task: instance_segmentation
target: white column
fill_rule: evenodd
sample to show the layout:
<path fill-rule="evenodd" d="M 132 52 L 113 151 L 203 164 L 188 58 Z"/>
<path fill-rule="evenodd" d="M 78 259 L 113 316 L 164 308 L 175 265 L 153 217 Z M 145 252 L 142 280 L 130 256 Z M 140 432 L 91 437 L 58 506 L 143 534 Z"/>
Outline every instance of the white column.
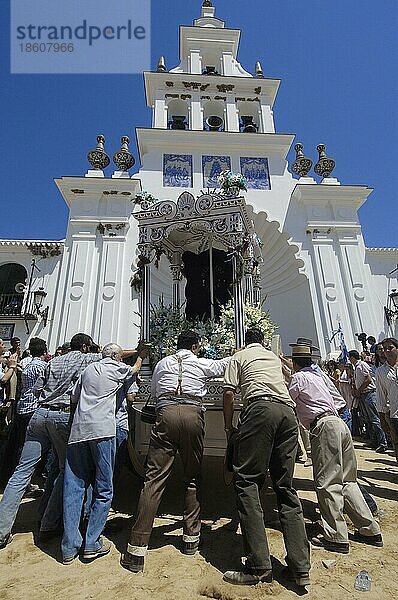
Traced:
<path fill-rule="evenodd" d="M 96 302 L 94 328 L 95 339 L 100 340 L 104 343 L 109 342 L 119 342 L 120 331 L 121 327 L 121 317 L 123 302 L 122 289 L 125 250 L 126 246 L 125 241 L 126 228 L 117 231 L 117 235 L 110 237 L 104 237 L 102 245 L 102 250 L 99 265 L 99 271 L 98 284 L 96 287 Z"/>
<path fill-rule="evenodd" d="M 222 68 L 222 72 L 221 74 L 225 76 L 229 76 L 234 75 L 233 68 L 233 57 L 231 52 L 224 52 L 223 51 L 221 60 Z"/>
<path fill-rule="evenodd" d="M 244 304 L 241 272 L 239 272 L 242 266 L 238 264 L 237 256 L 234 254 L 232 258 L 233 274 L 233 284 L 234 306 L 235 332 L 236 348 L 241 348 L 244 344 Z"/>
<path fill-rule="evenodd" d="M 245 301 L 251 305 L 255 304 L 254 299 L 254 295 L 253 274 L 254 266 L 253 249 L 251 245 L 247 251 L 247 255 L 244 260 L 245 260 Z"/>
<path fill-rule="evenodd" d="M 173 287 L 172 294 L 172 304 L 174 312 L 180 312 L 181 301 L 180 294 L 181 269 L 181 265 L 180 260 L 178 263 L 170 265 L 170 268 L 172 276 L 172 283 Z"/>
<path fill-rule="evenodd" d="M 254 305 L 260 307 L 261 303 L 261 275 L 260 268 L 261 267 L 257 266 L 254 268 L 253 277 L 253 301 Z"/>
<path fill-rule="evenodd" d="M 239 132 L 240 128 L 239 127 L 239 118 L 238 111 L 235 100 L 235 94 L 227 94 L 226 99 L 226 125 L 225 130 L 231 132 Z"/>
<path fill-rule="evenodd" d="M 273 111 L 271 110 L 270 101 L 267 96 L 260 96 L 260 109 L 261 115 L 262 127 L 260 127 L 261 132 L 266 133 L 275 133 L 275 128 L 273 116 Z"/>
<path fill-rule="evenodd" d="M 77 225 L 70 229 L 71 234 L 66 240 L 61 272 L 61 279 L 58 293 L 54 318 L 54 323 L 58 328 L 58 335 L 57 344 L 70 340 L 75 333 L 82 332 L 94 336 L 93 326 L 95 317 L 93 308 L 97 291 L 97 278 L 98 260 L 101 250 L 98 253 L 95 224 L 86 224 L 86 232 L 80 231 Z"/>
<path fill-rule="evenodd" d="M 212 240 L 210 236 L 209 245 L 209 281 L 210 303 L 210 314 L 212 321 L 214 318 L 214 283 L 213 260 L 213 251 Z"/>
<path fill-rule="evenodd" d="M 150 340 L 150 265 L 149 263 L 142 266 L 142 277 L 141 300 L 141 339 L 147 342 L 151 341 Z"/>
<path fill-rule="evenodd" d="M 203 130 L 203 113 L 202 104 L 201 100 L 200 93 L 194 92 L 192 95 L 190 106 L 190 129 L 195 130 L 199 130 L 199 131 Z"/>
<path fill-rule="evenodd" d="M 190 73 L 193 74 L 202 74 L 202 59 L 199 50 L 190 50 L 189 58 L 190 68 Z"/>
<path fill-rule="evenodd" d="M 167 129 L 168 125 L 168 110 L 166 100 L 163 93 L 159 92 L 156 96 L 154 105 L 153 126 L 154 128 L 158 128 Z"/>
<path fill-rule="evenodd" d="M 345 295 L 352 322 L 352 348 L 358 343 L 355 337 L 355 333 L 365 332 L 369 335 L 373 335 L 377 338 L 378 334 L 377 325 L 378 321 L 374 312 L 374 305 L 371 298 L 372 290 L 368 283 L 370 279 L 366 277 L 369 267 L 365 264 L 364 253 L 361 249 L 358 243 L 362 235 L 355 233 L 341 232 L 336 247 Z M 384 310 L 380 305 L 380 311 Z"/>
<path fill-rule="evenodd" d="M 142 277 L 141 300 L 141 316 L 140 339 L 149 342 L 150 340 L 150 263 L 146 263 L 142 268 Z M 152 373 L 149 361 L 149 358 L 144 358 L 142 366 L 141 373 L 144 378 L 150 377 Z M 150 248 L 143 250 L 141 247 L 141 255 L 149 259 L 150 252 Z"/>
<path fill-rule="evenodd" d="M 338 321 L 340 320 L 344 334 L 347 335 L 347 343 L 351 343 L 350 334 L 353 328 L 358 327 L 356 317 L 349 309 L 344 292 L 340 269 L 333 246 L 333 240 L 328 236 L 322 236 L 322 234 L 314 234 L 313 244 L 314 271 L 317 290 L 317 300 L 321 309 L 322 326 L 324 339 L 330 339 L 332 331 L 338 327 Z M 339 350 L 339 341 L 336 337 L 330 349 Z M 328 350 L 328 344 L 326 341 L 326 350 Z"/>

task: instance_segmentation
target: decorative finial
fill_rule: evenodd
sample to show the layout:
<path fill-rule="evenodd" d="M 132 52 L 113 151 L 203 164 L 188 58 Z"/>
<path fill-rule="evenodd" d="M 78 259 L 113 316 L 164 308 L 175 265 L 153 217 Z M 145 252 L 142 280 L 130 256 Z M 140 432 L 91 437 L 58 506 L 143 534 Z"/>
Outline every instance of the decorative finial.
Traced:
<path fill-rule="evenodd" d="M 160 56 L 157 66 L 157 72 L 166 72 L 166 67 L 165 60 L 164 56 Z"/>
<path fill-rule="evenodd" d="M 209 0 L 204 0 L 202 6 L 205 7 L 211 7 L 213 6 L 211 1 Z"/>
<path fill-rule="evenodd" d="M 263 78 L 264 76 L 263 70 L 260 62 L 258 61 L 257 60 L 255 67 L 255 74 L 257 78 Z"/>
<path fill-rule="evenodd" d="M 121 147 L 119 151 L 115 153 L 113 157 L 113 161 L 116 165 L 120 171 L 126 172 L 135 164 L 135 160 L 133 156 L 130 152 L 128 147 L 130 142 L 129 136 L 121 136 Z"/>
<path fill-rule="evenodd" d="M 295 145 L 296 157 L 295 161 L 292 165 L 291 169 L 295 173 L 300 177 L 307 177 L 310 170 L 313 164 L 312 160 L 304 156 L 302 143 L 298 143 Z"/>
<path fill-rule="evenodd" d="M 97 136 L 97 147 L 89 152 L 87 155 L 88 162 L 90 163 L 95 170 L 102 170 L 107 167 L 110 163 L 110 158 L 106 153 L 104 149 L 105 137 L 101 134 Z"/>
<path fill-rule="evenodd" d="M 335 167 L 335 161 L 327 156 L 325 152 L 326 149 L 324 144 L 320 144 L 316 147 L 319 154 L 319 158 L 317 163 L 314 169 L 316 174 L 322 177 L 322 178 L 326 178 L 330 176 Z"/>

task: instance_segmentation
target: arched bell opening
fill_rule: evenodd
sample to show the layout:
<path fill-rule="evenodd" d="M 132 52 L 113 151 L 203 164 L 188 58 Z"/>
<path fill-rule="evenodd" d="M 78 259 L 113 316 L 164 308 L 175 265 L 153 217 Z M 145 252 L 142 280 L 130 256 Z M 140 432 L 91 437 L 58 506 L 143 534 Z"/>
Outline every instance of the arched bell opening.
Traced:
<path fill-rule="evenodd" d="M 237 104 L 238 115 L 240 131 L 243 133 L 257 133 L 262 131 L 261 122 L 260 110 L 258 102 L 238 101 Z"/>
<path fill-rule="evenodd" d="M 211 76 L 222 75 L 221 63 L 219 53 L 215 48 L 206 47 L 202 47 L 200 51 L 201 59 L 201 66 L 203 75 Z"/>
<path fill-rule="evenodd" d="M 225 124 L 226 120 L 225 115 L 225 109 L 223 104 L 219 102 L 213 101 L 209 101 L 204 104 L 203 109 L 203 129 L 210 132 L 223 131 L 225 130 Z"/>
<path fill-rule="evenodd" d="M 186 130 L 190 128 L 189 117 L 189 109 L 188 102 L 180 99 L 171 99 L 167 104 L 167 111 L 168 117 L 167 119 L 168 129 L 177 130 Z"/>

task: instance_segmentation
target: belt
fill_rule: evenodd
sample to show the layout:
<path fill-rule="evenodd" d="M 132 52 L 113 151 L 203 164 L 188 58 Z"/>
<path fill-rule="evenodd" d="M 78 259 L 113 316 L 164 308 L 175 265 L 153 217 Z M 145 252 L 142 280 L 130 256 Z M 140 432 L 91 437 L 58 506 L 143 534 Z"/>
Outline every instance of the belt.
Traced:
<path fill-rule="evenodd" d="M 247 406 L 255 402 L 260 401 L 270 401 L 283 403 L 283 401 L 278 398 L 278 397 L 270 395 L 265 395 L 261 396 L 257 396 L 249 398 L 247 402 Z"/>
<path fill-rule="evenodd" d="M 322 413 L 313 420 L 310 425 L 310 430 L 314 428 L 321 419 L 328 416 L 336 416 L 336 414 L 334 412 L 330 411 L 324 411 L 326 412 Z"/>
<path fill-rule="evenodd" d="M 70 407 L 68 406 L 57 406 L 46 404 L 42 404 L 41 403 L 40 408 L 46 408 L 49 410 L 57 412 L 61 412 L 70 413 Z"/>
<path fill-rule="evenodd" d="M 165 395 L 167 396 L 162 396 L 157 399 L 157 403 L 158 402 L 165 400 L 171 400 L 175 402 L 179 402 L 182 403 L 190 400 L 193 401 L 202 403 L 203 399 L 202 397 L 191 396 L 187 395 L 182 396 L 178 395 Z"/>

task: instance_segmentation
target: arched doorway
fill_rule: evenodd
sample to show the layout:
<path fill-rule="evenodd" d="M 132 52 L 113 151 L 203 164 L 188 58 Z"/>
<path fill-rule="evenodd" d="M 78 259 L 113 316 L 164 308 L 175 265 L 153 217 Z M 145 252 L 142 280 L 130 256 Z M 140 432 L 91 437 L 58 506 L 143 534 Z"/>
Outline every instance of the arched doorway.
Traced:
<path fill-rule="evenodd" d="M 210 294 L 210 254 L 209 250 L 197 254 L 188 250 L 182 254 L 183 270 L 186 281 L 185 292 L 186 302 L 185 315 L 190 320 L 194 320 L 197 318 L 204 320 L 211 318 L 212 314 L 211 305 L 213 299 L 214 318 L 218 319 L 222 307 L 232 300 L 233 296 L 232 284 L 233 280 L 232 263 L 226 252 L 215 248 L 212 249 L 213 289 L 213 295 Z"/>
<path fill-rule="evenodd" d="M 20 315 L 22 311 L 24 296 L 24 291 L 21 285 L 25 285 L 27 277 L 27 272 L 24 266 L 17 263 L 7 263 L 0 266 L 0 314 L 5 315 Z"/>

